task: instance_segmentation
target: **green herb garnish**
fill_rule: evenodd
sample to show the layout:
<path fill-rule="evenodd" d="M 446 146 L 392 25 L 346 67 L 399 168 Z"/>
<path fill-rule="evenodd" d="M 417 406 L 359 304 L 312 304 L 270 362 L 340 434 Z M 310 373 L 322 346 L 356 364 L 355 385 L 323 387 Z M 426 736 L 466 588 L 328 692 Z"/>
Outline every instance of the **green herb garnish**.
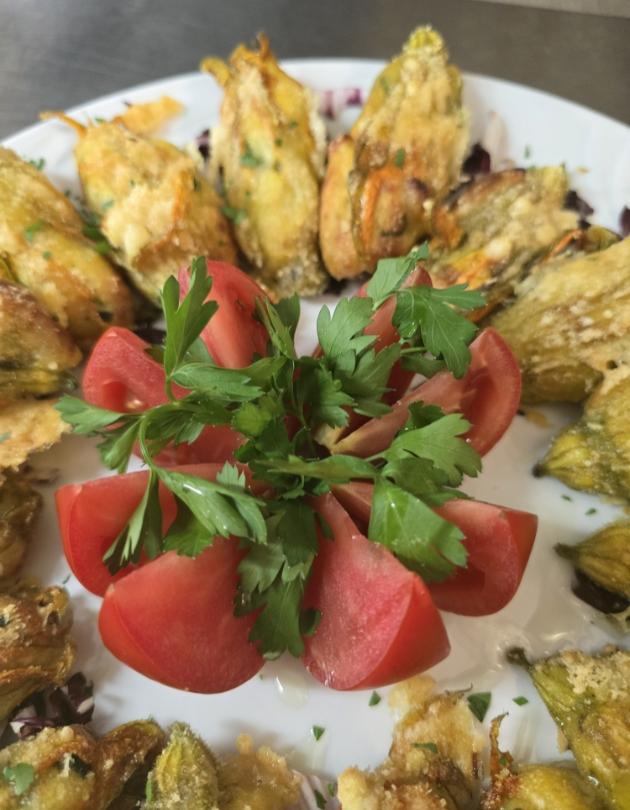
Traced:
<path fill-rule="evenodd" d="M 44 227 L 45 223 L 43 219 L 38 219 L 24 229 L 24 235 L 26 239 L 29 244 L 33 242 L 35 235 Z"/>
<path fill-rule="evenodd" d="M 317 789 L 313 789 L 313 793 L 316 801 L 317 807 L 321 810 L 326 807 L 327 801 L 321 792 Z"/>
<path fill-rule="evenodd" d="M 240 158 L 240 164 L 250 168 L 257 168 L 263 165 L 264 161 L 261 157 L 254 153 L 250 145 L 246 141 L 244 150 Z"/>
<path fill-rule="evenodd" d="M 14 766 L 5 766 L 2 772 L 3 778 L 11 785 L 14 795 L 19 796 L 24 794 L 31 786 L 35 778 L 35 771 L 32 765 L 27 763 L 19 763 Z"/>
<path fill-rule="evenodd" d="M 570 502 L 574 501 L 572 500 L 574 499 L 570 496 L 566 494 L 562 494 L 561 496 L 563 500 Z"/>
<path fill-rule="evenodd" d="M 327 784 L 327 791 L 330 796 L 333 797 L 336 795 L 337 790 L 336 783 L 330 782 L 328 783 Z"/>
<path fill-rule="evenodd" d="M 458 488 L 465 475 L 477 476 L 481 459 L 463 438 L 471 425 L 460 415 L 418 402 L 411 407 L 408 421 L 386 449 L 367 459 L 342 454 L 328 455 L 317 439 L 322 428 L 346 426 L 350 409 L 367 416 L 379 416 L 390 411 L 383 399 L 392 369 L 399 361 L 429 376 L 445 368 L 460 378 L 467 371 L 475 328 L 461 312 L 481 306 L 482 297 L 459 286 L 444 290 L 404 287 L 405 279 L 427 255 L 426 245 L 401 258 L 382 260 L 367 287 L 367 296 L 341 300 L 333 312 L 323 306 L 316 323 L 321 356 L 297 356 L 294 340 L 301 309 L 297 296 L 275 304 L 266 299 L 257 301 L 257 316 L 268 334 L 268 353 L 242 369 L 217 367 L 200 336 L 218 308 L 208 297 L 212 286 L 205 259 L 193 260 L 188 293 L 181 298 L 177 278 L 168 278 L 161 295 L 167 335 L 155 354 L 164 367 L 167 403 L 138 413 L 120 413 L 99 408 L 67 395 L 56 406 L 75 433 L 97 436 L 102 460 L 108 468 L 123 472 L 136 445 L 149 471 L 145 493 L 129 521 L 103 558 L 112 574 L 144 555 L 152 559 L 170 550 L 195 558 L 219 536 L 239 538 L 243 551 L 235 615 L 257 612 L 250 639 L 268 660 L 288 651 L 296 657 L 304 653 L 304 639 L 317 631 L 319 611 L 302 607 L 304 593 L 319 546 L 318 534 L 331 535 L 312 507 L 312 497 L 327 492 L 332 485 L 358 480 L 375 484 L 368 538 L 389 548 L 405 565 L 428 581 L 440 581 L 467 564 L 462 532 L 435 512 L 433 508 L 462 495 Z M 245 441 L 235 454 L 270 494 L 265 499 L 252 494 L 240 469 L 227 462 L 214 482 L 160 466 L 156 458 L 166 446 L 194 442 L 207 425 L 226 425 L 243 434 Z M 375 312 L 391 296 L 395 297 L 394 321 L 401 339 L 392 345 L 377 351 L 375 336 L 364 333 Z M 166 487 L 175 498 L 177 516 L 164 537 L 158 486 Z M 375 691 L 369 705 L 377 705 L 381 698 Z M 189 390 L 185 396 L 175 395 L 179 387 Z"/>
<path fill-rule="evenodd" d="M 491 692 L 482 692 L 480 693 L 476 693 L 470 694 L 467 698 L 470 710 L 480 722 L 483 722 L 489 708 L 491 700 Z"/>
<path fill-rule="evenodd" d="M 377 705 L 381 702 L 382 698 L 378 693 L 379 692 L 373 691 L 370 697 L 369 702 L 369 706 L 372 707 Z"/>
<path fill-rule="evenodd" d="M 516 705 L 520 706 L 523 706 L 529 703 L 529 701 L 526 697 L 522 696 L 518 696 L 514 698 L 513 697 L 513 701 Z"/>
<path fill-rule="evenodd" d="M 319 741 L 325 732 L 325 728 L 317 725 L 313 725 L 311 731 L 313 737 L 315 741 Z"/>
<path fill-rule="evenodd" d="M 229 219 L 237 225 L 241 223 L 247 216 L 246 211 L 226 204 L 224 204 L 221 208 L 222 213 Z"/>
<path fill-rule="evenodd" d="M 414 748 L 427 750 L 434 754 L 438 754 L 438 746 L 433 742 L 415 742 L 411 744 Z"/>
<path fill-rule="evenodd" d="M 394 163 L 398 168 L 402 168 L 404 166 L 406 155 L 405 148 L 398 148 L 394 155 Z"/>
<path fill-rule="evenodd" d="M 598 511 L 596 508 L 592 507 L 585 512 L 586 517 L 587 516 L 591 516 L 597 513 Z"/>
<path fill-rule="evenodd" d="M 27 162 L 39 171 L 42 171 L 44 168 L 46 163 L 45 158 L 41 157 L 37 159 L 31 159 Z"/>

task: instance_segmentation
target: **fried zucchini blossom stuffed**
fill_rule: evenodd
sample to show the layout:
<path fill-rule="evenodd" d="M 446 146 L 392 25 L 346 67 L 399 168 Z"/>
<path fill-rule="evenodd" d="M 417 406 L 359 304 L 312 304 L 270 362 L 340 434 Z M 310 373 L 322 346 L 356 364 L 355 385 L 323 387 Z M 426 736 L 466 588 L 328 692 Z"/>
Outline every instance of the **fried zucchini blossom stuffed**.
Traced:
<path fill-rule="evenodd" d="M 227 219 L 221 211 L 220 200 L 213 187 L 190 155 L 170 143 L 149 136 L 149 132 L 181 108 L 171 98 L 158 102 L 132 106 L 111 121 L 95 121 L 85 126 L 60 114 L 55 114 L 75 129 L 80 136 L 74 152 L 86 202 L 100 231 L 112 247 L 115 260 L 125 268 L 133 284 L 154 303 L 159 303 L 159 293 L 166 279 L 196 255 L 233 262 L 236 254 Z"/>
<path fill-rule="evenodd" d="M 254 267 L 257 276 L 263 284 L 283 298 L 294 293 L 309 296 L 323 291 L 327 280 L 318 252 L 318 221 L 319 187 L 323 171 L 325 144 L 325 130 L 312 92 L 281 70 L 265 36 L 260 34 L 256 51 L 239 44 L 226 63 L 213 57 L 203 60 L 201 68 L 215 77 L 224 90 L 219 123 L 212 129 L 211 172 L 222 185 L 225 196 L 224 212 L 231 218 L 240 248 Z"/>
<path fill-rule="evenodd" d="M 131 296 L 121 277 L 99 251 L 99 247 L 85 235 L 85 223 L 67 197 L 54 187 L 41 171 L 8 149 L 0 147 L 0 254 L 2 279 L 28 289 L 42 309 L 71 334 L 80 346 L 88 349 L 104 330 L 112 324 L 131 325 L 133 316 Z M 32 319 L 34 309 L 31 304 L 30 309 Z M 42 315 L 36 317 L 42 323 Z"/>
<path fill-rule="evenodd" d="M 457 183 L 468 142 L 468 117 L 462 105 L 462 80 L 459 70 L 451 64 L 442 37 L 431 28 L 421 27 L 411 34 L 401 53 L 389 63 L 377 78 L 364 107 L 349 133 L 331 142 L 320 210 L 320 244 L 325 264 L 330 274 L 339 279 L 355 276 L 365 271 L 373 272 L 379 258 L 403 255 L 430 230 L 432 206 L 437 199 Z"/>

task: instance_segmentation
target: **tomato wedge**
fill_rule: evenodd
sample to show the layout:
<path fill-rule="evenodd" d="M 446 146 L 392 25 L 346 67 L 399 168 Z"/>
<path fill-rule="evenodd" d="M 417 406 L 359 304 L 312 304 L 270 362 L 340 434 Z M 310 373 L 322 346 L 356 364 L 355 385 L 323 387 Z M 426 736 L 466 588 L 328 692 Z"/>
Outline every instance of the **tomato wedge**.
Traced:
<path fill-rule="evenodd" d="M 212 546 L 193 559 L 169 552 L 111 585 L 106 593 L 99 616 L 99 627 L 104 644 L 119 660 L 148 677 L 175 688 L 204 693 L 222 692 L 236 687 L 253 677 L 263 665 L 263 659 L 248 639 L 255 616 L 236 618 L 233 614 L 233 604 L 238 580 L 237 567 L 242 556 L 237 540 L 216 538 Z"/>
<path fill-rule="evenodd" d="M 247 366 L 258 356 L 266 356 L 268 336 L 264 326 L 255 316 L 255 306 L 257 298 L 267 298 L 266 293 L 253 279 L 238 268 L 228 263 L 207 260 L 208 273 L 212 278 L 212 288 L 207 299 L 218 302 L 218 309 L 202 332 L 202 338 L 209 352 L 217 364 L 227 368 L 241 368 Z M 179 272 L 180 293 L 183 297 L 188 291 L 190 278 L 189 271 L 186 267 Z"/>
<path fill-rule="evenodd" d="M 519 367 L 510 349 L 496 330 L 489 328 L 479 334 L 471 346 L 472 361 L 467 374 L 458 380 L 449 372 L 440 372 L 401 398 L 385 416 L 369 421 L 334 445 L 333 452 L 368 457 L 388 447 L 397 432 L 407 421 L 409 404 L 419 401 L 440 406 L 448 413 L 459 411 L 473 424 L 467 435 L 468 442 L 482 455 L 488 452 L 507 430 L 519 406 L 521 391 L 521 380 Z"/>
<path fill-rule="evenodd" d="M 135 412 L 166 403 L 164 368 L 146 352 L 150 345 L 129 330 L 121 327 L 111 327 L 97 341 L 88 360 L 82 382 L 83 392 L 86 401 L 99 407 L 120 412 Z M 158 458 L 160 464 L 177 464 L 218 461 L 223 461 L 232 458 L 234 451 L 243 442 L 243 438 L 229 426 L 207 426 L 193 444 L 183 444 L 165 449 Z M 176 396 L 184 396 L 187 391 L 179 386 L 173 386 Z"/>
<path fill-rule="evenodd" d="M 132 565 L 112 575 L 103 562 L 103 556 L 126 525 L 145 492 L 148 475 L 147 470 L 126 474 L 109 476 L 80 484 L 71 484 L 59 488 L 55 495 L 58 519 L 64 552 L 73 573 L 86 589 L 97 595 L 102 596 L 110 584 L 124 576 L 138 566 Z M 159 493 L 163 517 L 163 528 L 165 533 L 175 517 L 175 502 L 171 493 L 160 484 Z M 216 463 L 182 466 L 177 470 L 213 481 L 223 465 Z"/>
<path fill-rule="evenodd" d="M 429 589 L 439 609 L 463 615 L 476 616 L 492 614 L 506 606 L 516 594 L 524 573 L 536 535 L 538 519 L 535 514 L 477 501 L 458 499 L 449 502 L 435 510 L 445 519 L 458 526 L 465 536 L 464 544 L 468 552 L 468 565 L 466 569 L 458 569 L 454 575 L 444 582 L 428 584 Z M 369 523 L 373 486 L 369 483 L 355 482 L 334 487 L 335 495 L 361 527 Z"/>
<path fill-rule="evenodd" d="M 390 297 L 374 314 L 371 321 L 365 329 L 365 334 L 378 336 L 374 347 L 377 352 L 399 340 L 399 336 L 392 322 L 396 304 L 395 297 Z M 381 398 L 388 404 L 393 404 L 406 392 L 415 374 L 404 369 L 399 361 L 393 366 L 388 382 L 389 391 Z M 368 417 L 349 411 L 349 420 L 347 426 L 334 428 L 326 427 L 321 430 L 318 439 L 320 443 L 329 448 L 334 446 L 343 437 L 354 431 L 368 421 Z M 402 287 L 431 286 L 431 278 L 422 267 L 418 266 L 409 274 Z M 356 293 L 357 297 L 366 297 L 368 281 Z M 322 353 L 319 344 L 313 353 L 315 357 L 320 357 Z"/>
<path fill-rule="evenodd" d="M 314 636 L 307 639 L 304 663 L 314 677 L 328 687 L 343 690 L 373 688 L 401 680 L 433 666 L 448 654 L 450 647 L 441 617 L 427 588 L 419 577 L 408 570 L 385 548 L 369 541 L 360 531 L 334 496 L 329 494 L 314 500 L 314 506 L 331 528 L 333 540 L 322 538 L 305 597 L 305 605 L 321 610 L 321 621 Z"/>

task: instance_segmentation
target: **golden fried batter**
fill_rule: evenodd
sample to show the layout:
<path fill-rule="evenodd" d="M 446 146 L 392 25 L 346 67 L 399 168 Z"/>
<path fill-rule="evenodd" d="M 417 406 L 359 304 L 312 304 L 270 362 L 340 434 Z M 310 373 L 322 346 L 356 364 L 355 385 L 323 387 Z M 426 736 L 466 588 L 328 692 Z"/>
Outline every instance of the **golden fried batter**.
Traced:
<path fill-rule="evenodd" d="M 504 337 L 519 361 L 523 377 L 523 397 L 526 402 L 583 400 L 610 369 L 627 360 L 630 347 L 630 238 L 610 244 L 615 237 L 602 229 L 592 228 L 584 234 L 581 250 L 572 249 L 535 266 L 528 277 L 517 289 L 515 303 L 496 314 L 490 322 Z"/>
<path fill-rule="evenodd" d="M 213 74 L 225 91 L 219 124 L 212 129 L 211 167 L 214 173 L 221 176 L 225 191 L 226 209 L 233 222 L 238 243 L 264 284 L 282 296 L 294 294 L 311 295 L 321 292 L 327 281 L 319 259 L 317 242 L 319 185 L 323 169 L 324 147 L 324 126 L 317 113 L 312 93 L 281 70 L 265 36 L 261 34 L 257 51 L 238 45 L 227 63 L 211 58 L 202 61 L 202 69 Z"/>
<path fill-rule="evenodd" d="M 543 254 L 567 232 L 576 228 L 578 223 L 577 213 L 564 208 L 569 180 L 563 167 L 546 167 L 525 170 L 515 169 L 480 176 L 460 186 L 435 208 L 432 221 L 433 239 L 431 243 L 431 255 L 434 259 L 428 267 L 434 286 L 445 287 L 462 282 L 479 289 L 487 299 L 485 308 L 476 313 L 476 319 L 489 312 L 510 295 L 516 283 L 522 278 L 531 262 Z"/>
<path fill-rule="evenodd" d="M 68 332 L 64 329 L 45 312 L 32 294 L 25 287 L 0 279 L 0 407 L 23 397 L 48 395 L 73 386 L 73 379 L 68 371 L 78 365 L 81 359 L 81 353 Z"/>
<path fill-rule="evenodd" d="M 220 209 L 220 201 L 211 184 L 200 172 L 190 156 L 170 143 L 138 134 L 116 121 L 96 123 L 86 128 L 60 115 L 80 133 L 75 151 L 78 172 L 88 206 L 98 220 L 101 231 L 115 250 L 116 259 L 127 271 L 133 284 L 155 303 L 159 303 L 160 292 L 165 280 L 198 255 L 235 262 L 236 252 L 227 221 Z M 120 119 L 140 128 L 147 105 L 142 105 L 142 115 L 134 116 L 134 107 L 129 108 Z"/>
<path fill-rule="evenodd" d="M 0 485 L 0 588 L 16 574 L 22 564 L 30 537 L 33 522 L 41 508 L 42 500 L 41 495 L 34 490 L 23 474 L 7 471 L 4 475 L 4 480 Z"/>
<path fill-rule="evenodd" d="M 472 810 L 476 805 L 479 788 L 479 759 L 484 743 L 464 695 L 458 694 L 433 695 L 434 685 L 430 678 L 418 677 L 397 687 L 392 694 L 392 701 L 397 708 L 406 712 L 395 728 L 392 746 L 386 761 L 374 771 L 367 773 L 354 768 L 344 771 L 339 778 L 338 794 L 344 810 Z"/>
<path fill-rule="evenodd" d="M 84 347 L 89 347 L 106 328 L 113 324 L 129 325 L 132 321 L 132 303 L 130 294 L 119 275 L 83 234 L 84 222 L 67 198 L 52 185 L 41 172 L 9 150 L 0 147 L 0 256 L 3 260 L 3 276 L 28 288 L 43 308 Z"/>
<path fill-rule="evenodd" d="M 9 468 L 16 468 L 23 464 L 31 453 L 43 451 L 59 441 L 64 434 L 70 432 L 70 427 L 62 418 L 54 406 L 54 401 L 25 399 L 0 408 L 0 471 Z"/>
<path fill-rule="evenodd" d="M 57 587 L 42 589 L 35 584 L 21 583 L 5 593 L 0 593 L 0 723 L 4 722 L 11 712 L 29 695 L 51 684 L 62 685 L 67 678 L 75 657 L 75 648 L 68 636 L 72 620 L 67 591 Z"/>
<path fill-rule="evenodd" d="M 401 53 L 380 74 L 360 115 L 351 130 L 350 139 L 337 140 L 331 145 L 320 214 L 320 242 L 327 269 L 336 278 L 350 277 L 365 271 L 373 272 L 380 257 L 405 255 L 420 238 L 429 232 L 432 203 L 457 182 L 468 141 L 468 120 L 461 101 L 462 82 L 459 71 L 451 64 L 442 38 L 433 29 L 422 27 L 411 34 Z M 353 237 L 352 245 L 347 237 L 350 232 Z"/>
<path fill-rule="evenodd" d="M 154 722 L 140 721 L 119 726 L 97 742 L 82 726 L 69 726 L 61 728 L 46 728 L 35 737 L 15 743 L 0 751 L 0 773 L 5 774 L 0 779 L 0 806 L 5 810 L 104 810 L 115 806 L 115 801 L 132 775 L 150 761 L 163 742 L 163 733 Z M 19 784 L 15 780 L 15 774 L 21 768 L 23 777 Z"/>

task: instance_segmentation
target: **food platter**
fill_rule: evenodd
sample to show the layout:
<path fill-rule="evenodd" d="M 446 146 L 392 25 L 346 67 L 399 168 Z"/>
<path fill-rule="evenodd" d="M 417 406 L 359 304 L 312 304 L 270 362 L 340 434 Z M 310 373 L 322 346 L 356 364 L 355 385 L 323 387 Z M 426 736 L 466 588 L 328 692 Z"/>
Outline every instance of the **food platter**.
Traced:
<path fill-rule="evenodd" d="M 571 645 L 591 649 L 609 641 L 619 641 L 570 590 L 570 568 L 552 552 L 555 543 L 578 541 L 617 515 L 617 508 L 599 499 L 570 491 L 552 478 L 535 479 L 531 471 L 544 452 L 552 434 L 572 416 L 567 409 L 544 408 L 545 427 L 520 415 L 495 449 L 485 458 L 483 474 L 465 488 L 474 497 L 537 513 L 541 522 L 534 552 L 517 596 L 502 612 L 483 618 L 445 617 L 452 646 L 451 656 L 431 672 L 442 688 L 468 688 L 492 692 L 491 716 L 509 710 L 501 738 L 519 760 L 557 758 L 555 726 L 524 676 L 504 662 L 504 649 L 517 643 L 539 656 Z M 370 707 L 370 692 L 334 693 L 313 680 L 297 662 L 285 658 L 265 666 L 260 675 L 229 693 L 205 696 L 180 692 L 147 679 L 122 665 L 102 647 L 97 628 L 98 601 L 70 577 L 66 585 L 73 599 L 79 667 L 95 681 L 97 731 L 130 719 L 151 716 L 165 725 L 177 719 L 187 722 L 218 750 L 230 749 L 238 733 L 251 733 L 257 743 L 270 743 L 300 770 L 333 776 L 348 765 L 372 766 L 381 761 L 389 745 L 392 720 L 385 701 Z M 573 186 L 595 209 L 594 220 L 614 230 L 622 207 L 630 200 L 630 129 L 578 105 L 529 89 L 487 77 L 465 76 L 465 102 L 472 114 L 472 141 L 481 140 L 492 155 L 494 166 L 567 164 Z M 60 548 L 53 499 L 54 489 L 62 483 L 80 482 L 106 474 L 89 439 L 68 436 L 60 445 L 35 459 L 37 469 L 59 471 L 53 484 L 44 486 L 45 506 L 27 569 L 47 584 L 63 581 L 69 572 Z M 109 117 L 120 112 L 126 102 L 142 102 L 167 94 L 182 102 L 186 110 L 159 134 L 181 146 L 217 120 L 221 94 L 212 77 L 193 73 L 118 92 L 70 111 L 74 117 Z M 47 175 L 61 189 L 79 192 L 72 154 L 74 135 L 60 123 L 47 121 L 8 138 L 4 143 L 27 159 L 45 158 Z M 354 87 L 367 91 L 382 64 L 372 61 L 333 59 L 285 62 L 286 71 L 315 90 Z M 314 315 L 322 302 L 335 303 L 331 294 L 304 302 L 297 344 L 306 352 L 315 344 Z M 330 126 L 332 133 L 346 129 L 355 111 L 347 109 Z M 310 731 L 315 724 L 326 730 L 317 741 Z M 531 701 L 518 707 L 512 699 L 523 694 Z"/>

